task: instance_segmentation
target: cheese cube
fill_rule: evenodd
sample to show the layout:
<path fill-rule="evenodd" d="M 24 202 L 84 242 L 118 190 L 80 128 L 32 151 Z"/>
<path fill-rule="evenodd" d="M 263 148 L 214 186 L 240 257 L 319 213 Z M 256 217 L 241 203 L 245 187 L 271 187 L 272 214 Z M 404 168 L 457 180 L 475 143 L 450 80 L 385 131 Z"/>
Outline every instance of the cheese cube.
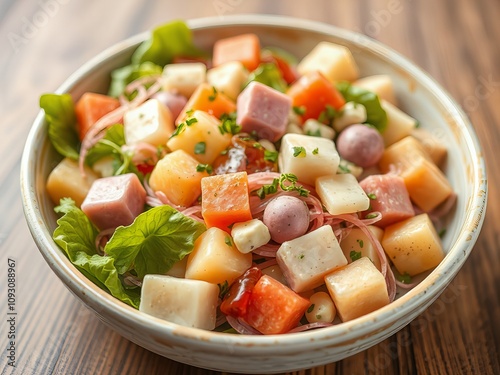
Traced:
<path fill-rule="evenodd" d="M 321 285 L 324 283 L 324 276 L 337 268 L 347 264 L 347 261 L 334 234 L 331 226 L 325 225 L 309 233 L 289 241 L 286 241 L 281 245 L 276 254 L 276 259 L 282 270 L 291 289 L 298 293 L 312 289 Z"/>
<path fill-rule="evenodd" d="M 346 173 L 319 177 L 316 181 L 316 190 L 322 202 L 325 206 L 328 212 L 333 215 L 358 212 L 368 209 L 370 204 L 370 200 L 364 191 L 360 186 L 355 176 L 349 173 Z"/>
<path fill-rule="evenodd" d="M 312 119 L 305 120 L 303 127 L 303 132 L 307 135 L 321 137 L 334 140 L 335 135 L 335 130 L 328 126 L 316 120 Z"/>
<path fill-rule="evenodd" d="M 265 224 L 261 220 L 255 219 L 234 224 L 231 230 L 231 235 L 236 246 L 239 251 L 246 254 L 264 245 L 270 241 L 271 237 L 269 230 Z"/>
<path fill-rule="evenodd" d="M 241 91 L 244 84 L 248 78 L 248 72 L 240 61 L 230 61 L 208 70 L 207 75 L 207 80 L 210 85 L 216 88 L 216 90 L 223 93 L 233 100 L 235 100 Z"/>
<path fill-rule="evenodd" d="M 338 314 L 343 322 L 355 319 L 374 311 L 390 303 L 385 279 L 368 257 L 364 257 L 355 261 L 340 269 L 336 270 L 325 277 L 325 283 L 337 309 Z"/>
<path fill-rule="evenodd" d="M 76 205 L 80 207 L 89 191 L 92 184 L 98 177 L 88 166 L 84 166 L 86 177 L 82 176 L 79 169 L 78 163 L 68 158 L 65 158 L 51 171 L 47 179 L 46 188 L 49 195 L 53 202 L 57 205 L 60 203 L 60 199 L 63 198 L 68 197 L 74 200 Z"/>
<path fill-rule="evenodd" d="M 140 311 L 161 319 L 184 326 L 209 330 L 213 330 L 215 327 L 219 289 L 217 285 L 202 281 L 196 280 L 183 279 L 164 275 L 146 275 L 143 281 L 141 295 Z"/>
<path fill-rule="evenodd" d="M 353 85 L 363 88 L 374 93 L 378 95 L 379 99 L 384 100 L 396 106 L 397 104 L 396 95 L 395 97 L 392 78 L 388 75 L 381 74 L 379 75 L 373 75 L 361 78 L 354 82 Z"/>
<path fill-rule="evenodd" d="M 360 228 L 353 228 L 346 237 L 342 238 L 340 245 L 347 260 L 351 263 L 361 257 L 366 257 L 370 259 L 379 271 L 381 268 L 381 262 L 377 251 L 368 237 Z M 380 242 L 382 241 L 384 230 L 375 226 L 371 225 L 367 227 L 372 233 L 375 238 Z"/>
<path fill-rule="evenodd" d="M 128 144 L 132 143 L 143 142 L 149 143 L 155 146 L 160 146 L 165 144 L 175 129 L 172 116 L 170 110 L 156 99 L 149 99 L 138 107 L 130 110 L 125 113 L 123 119 L 125 140 Z"/>
<path fill-rule="evenodd" d="M 387 127 L 381 134 L 384 140 L 384 143 L 386 147 L 391 145 L 396 142 L 411 134 L 411 133 L 416 126 L 417 122 L 415 119 L 387 101 L 381 100 L 381 104 L 382 108 L 386 111 L 388 121 L 387 122 Z"/>
<path fill-rule="evenodd" d="M 162 76 L 163 91 L 173 91 L 189 98 L 200 84 L 206 81 L 206 65 L 200 62 L 192 62 L 190 63 L 183 63 L 169 64 L 164 67 Z"/>
<path fill-rule="evenodd" d="M 320 71 L 327 79 L 333 83 L 337 81 L 353 81 L 357 79 L 359 75 L 358 68 L 349 49 L 340 45 L 328 42 L 321 42 L 312 49 L 309 54 L 304 57 L 297 66 L 297 70 L 301 76 L 313 71 Z"/>
<path fill-rule="evenodd" d="M 201 163 L 210 164 L 219 156 L 221 152 L 227 148 L 231 142 L 231 135 L 227 133 L 221 134 L 219 127 L 221 123 L 217 118 L 203 111 L 196 110 L 185 122 L 180 125 L 175 134 L 168 140 L 167 145 L 172 151 L 182 149 Z"/>
<path fill-rule="evenodd" d="M 382 241 L 382 245 L 388 257 L 394 265 L 400 274 L 408 274 L 412 276 L 436 267 L 444 257 L 444 254 L 440 240 L 432 222 L 427 214 L 421 214 L 386 227 Z"/>
<path fill-rule="evenodd" d="M 202 280 L 216 284 L 221 284 L 227 281 L 229 285 L 237 278 L 243 274 L 252 264 L 252 253 L 243 254 L 234 247 L 233 242 L 229 234 L 222 230 L 216 227 L 211 227 L 196 240 L 193 251 L 189 254 L 186 268 L 185 277 L 191 279 Z"/>
<path fill-rule="evenodd" d="M 333 141 L 328 139 L 298 134 L 287 134 L 283 136 L 281 143 L 279 161 L 279 168 L 282 173 L 291 173 L 296 175 L 299 181 L 310 185 L 314 185 L 317 178 L 323 176 L 336 174 L 337 169 L 340 161 L 340 158 Z"/>

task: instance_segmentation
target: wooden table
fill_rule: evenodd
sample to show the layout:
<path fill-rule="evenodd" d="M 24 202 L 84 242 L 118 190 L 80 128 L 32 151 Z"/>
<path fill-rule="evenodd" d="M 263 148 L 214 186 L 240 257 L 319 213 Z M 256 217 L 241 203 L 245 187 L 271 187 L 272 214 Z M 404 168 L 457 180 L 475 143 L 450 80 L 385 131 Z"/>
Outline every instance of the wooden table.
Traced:
<path fill-rule="evenodd" d="M 32 121 L 37 113 L 39 94 L 54 91 L 71 72 L 103 49 L 122 39 L 172 19 L 250 13 L 280 14 L 317 20 L 367 34 L 400 52 L 435 77 L 465 109 L 474 124 L 483 146 L 489 169 L 489 207 L 483 229 L 475 248 L 465 265 L 446 291 L 427 311 L 399 333 L 370 349 L 340 362 L 297 373 L 302 374 L 359 374 L 366 373 L 407 374 L 499 374 L 500 329 L 499 278 L 500 169 L 496 163 L 500 146 L 500 2 L 495 0 L 355 1 L 302 0 L 284 1 L 201 0 L 193 1 L 116 1 L 46 0 L 38 2 L 5 0 L 0 3 L 0 119 L 0 286 L 1 315 L 0 332 L 0 374 L 211 374 L 215 373 L 180 364 L 152 353 L 124 339 L 101 323 L 99 319 L 76 300 L 47 266 L 31 238 L 24 219 L 19 191 L 19 168 L 22 149 Z M 9 258 L 15 260 L 17 282 L 16 305 L 18 312 L 16 347 L 16 369 L 7 365 L 7 264 Z"/>

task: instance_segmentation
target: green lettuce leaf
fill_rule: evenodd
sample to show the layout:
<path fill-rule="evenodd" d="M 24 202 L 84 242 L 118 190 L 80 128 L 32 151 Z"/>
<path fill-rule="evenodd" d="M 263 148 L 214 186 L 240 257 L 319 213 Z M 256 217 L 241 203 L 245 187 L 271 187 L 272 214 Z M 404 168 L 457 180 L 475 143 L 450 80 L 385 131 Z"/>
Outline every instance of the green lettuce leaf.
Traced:
<path fill-rule="evenodd" d="M 45 94 L 40 97 L 40 107 L 44 110 L 46 120 L 48 124 L 48 136 L 50 141 L 55 148 L 61 155 L 72 159 L 77 160 L 79 156 L 79 149 L 80 143 L 76 128 L 76 119 L 72 97 L 68 94 Z"/>
<path fill-rule="evenodd" d="M 193 250 L 195 240 L 206 230 L 204 224 L 185 216 L 171 207 L 166 205 L 153 208 L 139 215 L 132 224 L 126 227 L 118 227 L 106 246 L 104 252 L 115 259 L 115 265 L 119 273 L 123 274 L 133 268 L 140 280 L 147 274 L 164 274 L 172 267 L 174 263 L 182 259 Z"/>
<path fill-rule="evenodd" d="M 117 97 L 123 93 L 127 85 L 137 79 L 144 76 L 157 75 L 162 74 L 162 67 L 158 65 L 151 62 L 145 62 L 140 64 L 135 64 L 129 65 L 113 70 L 111 74 L 111 81 L 109 90 L 108 95 L 113 97 Z"/>
<path fill-rule="evenodd" d="M 202 56 L 203 52 L 196 47 L 192 41 L 192 33 L 184 21 L 176 20 L 160 26 L 153 30 L 150 38 L 140 44 L 132 56 L 132 64 L 140 64 L 149 61 L 162 67 L 171 62 L 174 57 L 195 57 Z"/>
<path fill-rule="evenodd" d="M 250 74 L 248 79 L 247 84 L 252 81 L 256 81 L 266 85 L 276 90 L 281 92 L 285 92 L 287 88 L 287 83 L 283 78 L 281 73 L 278 67 L 273 63 L 262 63 L 252 72 Z"/>
<path fill-rule="evenodd" d="M 88 165 L 92 166 L 101 159 L 110 157 L 112 161 L 113 173 L 115 175 L 130 173 L 135 173 L 138 177 L 142 179 L 142 176 L 135 166 L 132 161 L 133 154 L 131 152 L 123 151 L 121 147 L 126 144 L 124 133 L 124 128 L 122 124 L 116 124 L 107 129 L 105 136 L 101 139 L 91 148 L 89 150 L 85 160 Z"/>
<path fill-rule="evenodd" d="M 95 246 L 95 239 L 98 233 L 96 229 L 87 217 L 80 209 L 75 206 L 74 201 L 68 198 L 61 199 L 61 204 L 55 208 L 56 212 L 65 214 L 57 221 L 58 226 L 53 234 L 53 239 L 64 251 L 72 263 L 90 280 L 102 289 L 109 292 L 110 294 L 133 307 L 138 308 L 140 301 L 140 292 L 138 288 L 134 289 L 128 289 L 123 286 L 112 257 L 102 256 L 97 253 Z"/>
<path fill-rule="evenodd" d="M 367 116 L 366 124 L 367 123 L 373 126 L 381 133 L 386 129 L 388 119 L 385 111 L 382 107 L 378 95 L 372 92 L 356 86 L 351 85 L 349 82 L 340 82 L 335 85 L 347 102 L 353 102 L 361 104 L 366 108 Z"/>

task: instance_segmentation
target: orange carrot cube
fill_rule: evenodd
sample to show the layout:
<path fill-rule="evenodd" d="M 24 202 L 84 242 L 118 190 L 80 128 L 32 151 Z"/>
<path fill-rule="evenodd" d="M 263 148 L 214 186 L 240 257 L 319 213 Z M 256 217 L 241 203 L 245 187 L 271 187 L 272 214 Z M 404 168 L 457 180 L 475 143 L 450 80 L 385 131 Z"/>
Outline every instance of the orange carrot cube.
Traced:
<path fill-rule="evenodd" d="M 213 66 L 217 66 L 230 61 L 240 61 L 250 72 L 257 68 L 260 62 L 260 41 L 256 34 L 249 33 L 223 39 L 219 39 L 214 45 L 213 52 Z"/>
<path fill-rule="evenodd" d="M 201 180 L 202 196 L 202 215 L 206 223 L 207 227 L 217 227 L 230 233 L 230 226 L 235 223 L 247 221 L 252 219 L 249 202 L 248 180 L 246 172 L 233 173 L 206 177 Z"/>
<path fill-rule="evenodd" d="M 89 92 L 83 94 L 76 104 L 75 107 L 75 111 L 78 123 L 78 131 L 80 140 L 82 140 L 89 129 L 102 117 L 120 106 L 119 100 L 106 95 Z"/>

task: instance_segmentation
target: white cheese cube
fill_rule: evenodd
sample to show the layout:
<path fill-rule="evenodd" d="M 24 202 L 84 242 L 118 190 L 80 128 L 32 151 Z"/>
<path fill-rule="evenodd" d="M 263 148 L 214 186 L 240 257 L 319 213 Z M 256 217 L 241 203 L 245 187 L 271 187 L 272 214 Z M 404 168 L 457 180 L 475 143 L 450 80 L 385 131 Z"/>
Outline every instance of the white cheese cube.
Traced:
<path fill-rule="evenodd" d="M 366 257 L 371 260 L 378 270 L 381 270 L 381 265 L 379 256 L 377 251 L 368 237 L 360 228 L 352 228 L 348 235 L 341 240 L 340 245 L 347 260 L 350 263 L 361 257 Z M 371 225 L 367 227 L 378 241 L 381 242 L 384 234 L 384 229 Z"/>
<path fill-rule="evenodd" d="M 348 265 L 329 274 L 325 278 L 325 283 L 337 309 L 338 314 L 343 322 L 348 321 L 367 314 L 389 304 L 389 298 L 386 283 L 383 276 L 368 258 L 363 257 Z"/>
<path fill-rule="evenodd" d="M 307 135 L 321 137 L 333 140 L 335 136 L 335 130 L 328 126 L 314 119 L 307 119 L 303 126 L 303 132 Z"/>
<path fill-rule="evenodd" d="M 336 131 L 340 132 L 348 126 L 354 124 L 358 124 L 363 123 L 367 120 L 367 115 L 365 106 L 361 104 L 353 102 L 348 102 L 341 108 L 341 115 L 334 119 L 333 126 Z"/>
<path fill-rule="evenodd" d="M 248 78 L 248 72 L 240 61 L 230 61 L 208 70 L 207 75 L 207 80 L 209 84 L 233 100 L 235 100 L 242 90 L 244 84 Z"/>
<path fill-rule="evenodd" d="M 348 173 L 319 177 L 316 181 L 316 190 L 322 202 L 325 206 L 328 212 L 333 215 L 351 213 L 367 210 L 370 204 L 370 200 L 364 191 L 360 186 L 355 176 Z"/>
<path fill-rule="evenodd" d="M 395 106 L 385 100 L 381 100 L 382 107 L 386 112 L 388 120 L 386 129 L 381 134 L 384 140 L 384 143 L 386 147 L 391 145 L 396 142 L 411 134 L 414 128 L 416 127 L 417 121 L 413 118 Z"/>
<path fill-rule="evenodd" d="M 279 168 L 282 173 L 291 173 L 296 175 L 299 181 L 307 184 L 314 185 L 317 178 L 323 176 L 335 174 L 339 164 L 340 158 L 333 141 L 325 138 L 296 134 L 285 134 L 282 139 L 281 143 L 279 161 Z M 304 152 L 298 152 L 302 150 L 302 147 Z"/>
<path fill-rule="evenodd" d="M 164 67 L 162 76 L 163 91 L 174 91 L 184 96 L 189 98 L 200 84 L 206 81 L 206 65 L 200 62 L 194 62 L 190 63 L 183 63 L 169 64 Z"/>
<path fill-rule="evenodd" d="M 347 261 L 334 234 L 332 227 L 327 224 L 309 233 L 294 239 L 290 241 L 286 241 L 281 245 L 276 254 L 276 259 L 282 270 L 291 289 L 298 293 L 316 288 L 324 283 L 324 276 L 339 267 L 346 265 Z"/>
<path fill-rule="evenodd" d="M 246 254 L 262 246 L 270 241 L 271 237 L 269 230 L 265 224 L 261 220 L 255 219 L 234 224 L 231 230 L 231 235 L 235 244 L 237 249 L 242 253 Z"/>
<path fill-rule="evenodd" d="M 138 107 L 130 110 L 125 113 L 123 119 L 125 140 L 128 144 L 132 143 L 143 142 L 149 143 L 155 146 L 164 145 L 174 131 L 174 122 L 170 110 L 156 99 L 149 99 Z"/>
<path fill-rule="evenodd" d="M 358 68 L 349 49 L 340 45 L 328 42 L 320 42 L 300 62 L 297 67 L 299 74 L 304 75 L 313 71 L 320 71 L 330 82 L 343 81 L 353 81 L 357 79 L 359 75 Z"/>
<path fill-rule="evenodd" d="M 392 78 L 388 75 L 382 75 L 374 75 L 361 78 L 353 83 L 353 85 L 360 87 L 377 94 L 379 98 L 387 101 L 394 105 L 397 105 L 397 101 L 394 92 L 393 83 Z"/>
<path fill-rule="evenodd" d="M 204 281 L 184 279 L 163 275 L 146 275 L 143 281 L 141 293 L 141 301 L 139 310 L 143 312 L 164 320 L 184 326 L 210 330 L 215 329 L 217 303 L 219 291 L 219 286 Z"/>

